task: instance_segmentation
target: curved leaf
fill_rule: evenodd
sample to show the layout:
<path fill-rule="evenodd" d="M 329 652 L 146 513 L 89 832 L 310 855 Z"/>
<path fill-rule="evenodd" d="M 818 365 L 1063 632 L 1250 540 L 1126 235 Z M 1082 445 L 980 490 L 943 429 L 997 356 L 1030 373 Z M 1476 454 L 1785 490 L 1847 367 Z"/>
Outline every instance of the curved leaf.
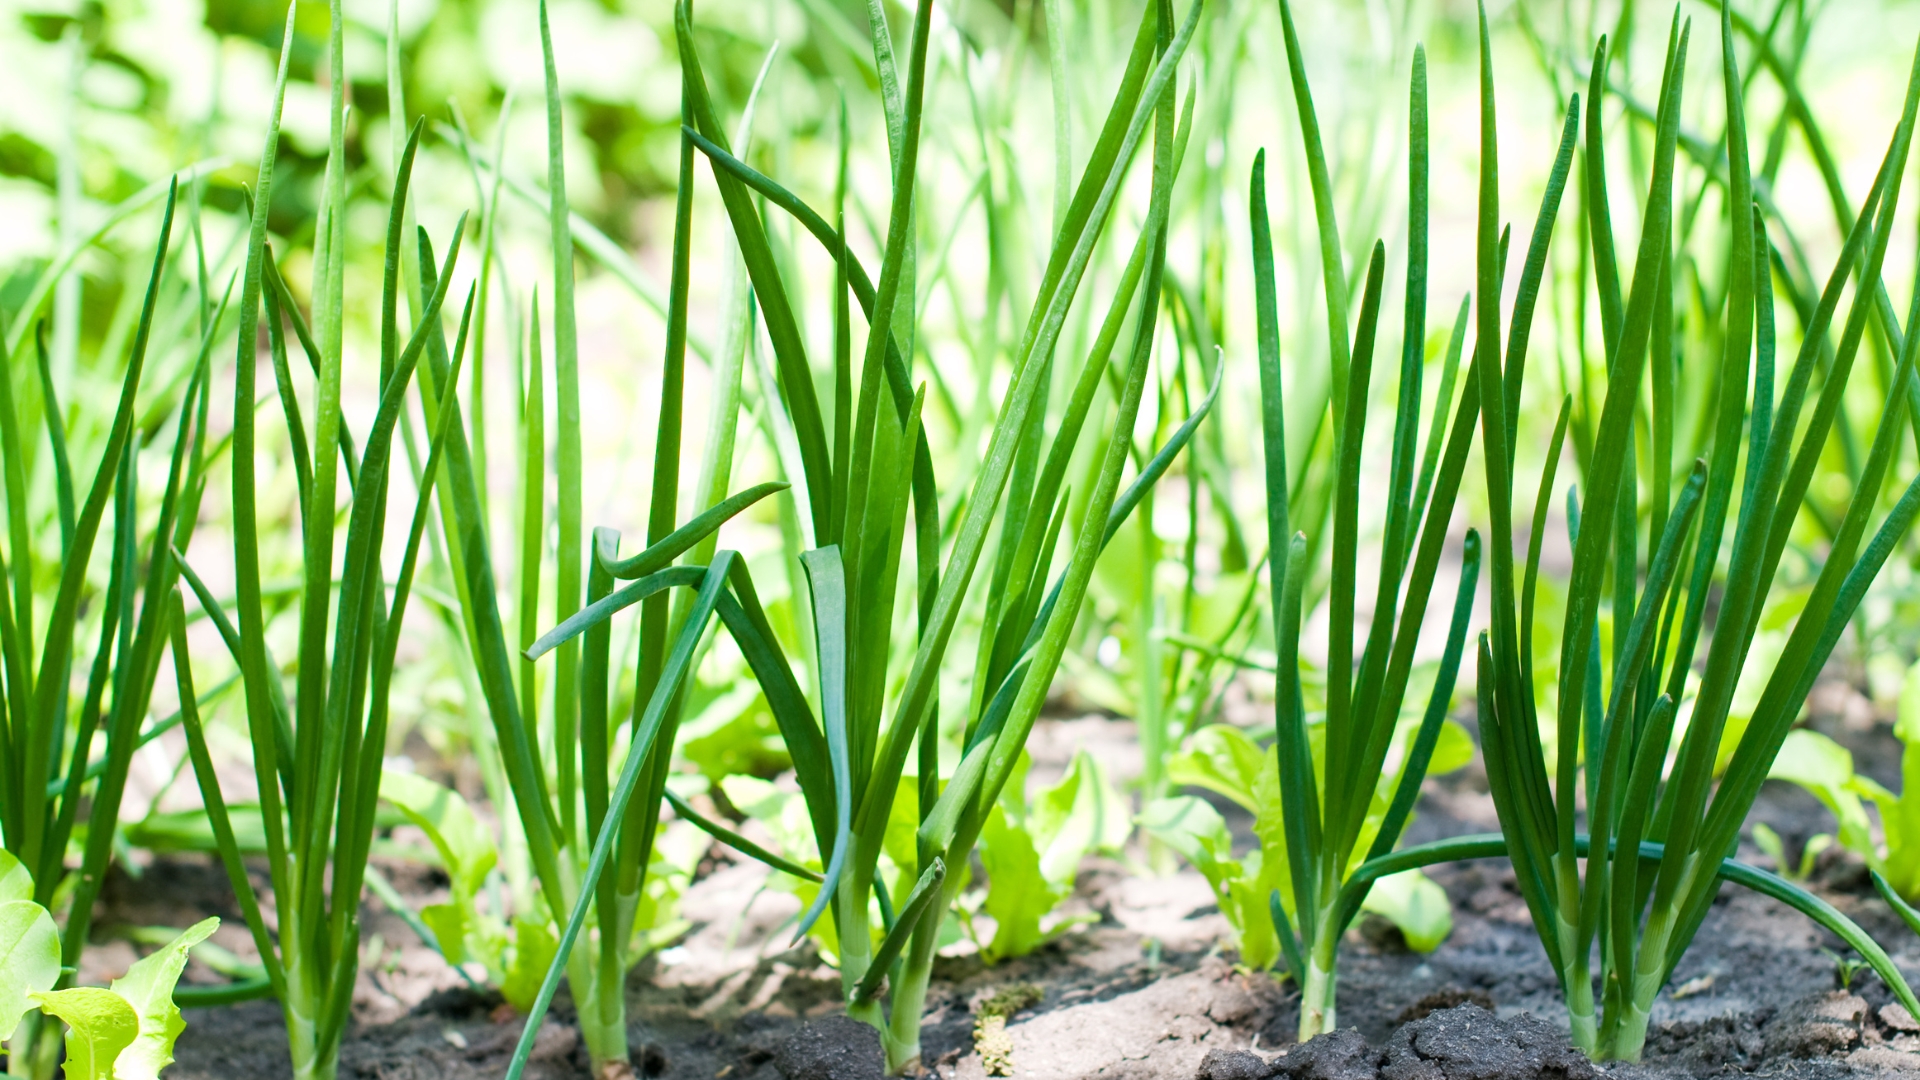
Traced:
<path fill-rule="evenodd" d="M 119 1055 L 134 1043 L 140 1034 L 140 1020 L 131 1003 L 112 990 L 95 987 L 83 987 L 35 994 L 33 999 L 43 1011 L 68 1024 L 64 1073 L 66 1080 L 115 1080 L 115 1063 Z"/>
<path fill-rule="evenodd" d="M 173 1062 L 173 1046 L 186 1025 L 174 1000 L 175 987 L 185 967 L 190 950 L 213 933 L 221 920 L 212 916 L 192 926 L 156 952 L 133 964 L 124 976 L 112 982 L 112 992 L 126 1000 L 137 1016 L 137 1037 L 117 1055 L 112 1072 L 117 1080 L 156 1080 L 161 1070 Z"/>
<path fill-rule="evenodd" d="M 20 899 L 0 903 L 0 1041 L 11 1038 L 22 1015 L 35 1007 L 33 995 L 51 988 L 58 979 L 61 959 L 59 936 L 51 916 L 44 908 L 30 900 Z"/>

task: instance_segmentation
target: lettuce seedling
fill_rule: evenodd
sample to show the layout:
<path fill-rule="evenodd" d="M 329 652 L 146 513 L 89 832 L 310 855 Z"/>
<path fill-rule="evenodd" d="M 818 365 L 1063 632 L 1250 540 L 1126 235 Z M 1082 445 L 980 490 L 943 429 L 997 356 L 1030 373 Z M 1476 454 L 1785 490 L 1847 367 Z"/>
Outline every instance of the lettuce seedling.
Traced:
<path fill-rule="evenodd" d="M 1232 837 L 1224 819 L 1214 807 L 1196 796 L 1175 796 L 1149 801 L 1135 821 L 1149 836 L 1164 844 L 1195 868 L 1213 890 L 1217 905 L 1237 935 L 1241 963 L 1256 970 L 1270 967 L 1280 956 L 1279 943 L 1266 910 L 1266 897 L 1282 883 L 1286 865 L 1283 859 L 1266 860 L 1258 848 L 1239 860 L 1232 855 Z M 1180 783 L 1179 777 L 1170 775 L 1171 782 Z"/>
<path fill-rule="evenodd" d="M 418 916 L 434 936 L 439 952 L 456 967 L 470 959 L 482 962 L 496 982 L 505 977 L 503 961 L 507 946 L 506 928 L 499 918 L 481 911 L 478 898 L 498 860 L 496 844 L 490 832 L 479 821 L 461 795 L 420 775 L 384 769 L 380 783 L 380 798 L 393 805 L 426 834 L 448 876 L 450 901 L 424 906 Z M 524 1009 L 526 1003 L 515 1002 L 516 1007 Z"/>
<path fill-rule="evenodd" d="M 496 841 L 459 794 L 419 775 L 388 770 L 382 772 L 379 794 L 426 834 L 449 878 L 449 901 L 423 906 L 416 916 L 445 960 L 456 968 L 473 961 L 485 968 L 488 979 L 500 987 L 508 1003 L 521 1012 L 528 1010 L 553 953 L 554 933 L 547 921 L 520 913 L 509 922 L 483 904 L 483 890 L 498 861 Z M 386 896 L 388 903 L 405 903 L 397 896 Z"/>
<path fill-rule="evenodd" d="M 1805 728 L 1790 731 L 1770 769 L 1769 778 L 1792 782 L 1817 797 L 1836 818 L 1838 843 L 1867 862 L 1883 892 L 1890 891 L 1907 901 L 1920 899 L 1920 663 L 1908 670 L 1903 682 L 1893 734 L 1903 743 L 1901 764 L 1902 788 L 1898 794 L 1856 771 L 1852 753 L 1827 736 Z M 1865 802 L 1870 801 L 1877 807 L 1883 843 L 1875 840 Z M 1754 827 L 1755 841 L 1761 842 L 1760 826 Z"/>
<path fill-rule="evenodd" d="M 555 954 L 556 934 L 551 923 L 525 912 L 507 918 L 490 903 L 486 887 L 497 862 L 497 843 L 461 795 L 418 774 L 385 770 L 380 794 L 426 834 L 449 878 L 449 901 L 423 906 L 416 917 L 431 936 L 431 943 L 452 966 L 478 962 L 512 1007 L 523 1013 L 531 1009 L 541 981 Z M 647 878 L 632 917 L 635 940 L 629 951 L 637 959 L 685 932 L 690 924 L 679 916 L 678 902 L 707 846 L 691 823 L 676 822 L 657 840 Z"/>
<path fill-rule="evenodd" d="M 10 1059 L 30 1054 L 31 1036 L 16 1040 L 16 1031 L 23 1016 L 37 1007 L 35 995 L 52 989 L 61 974 L 61 947 L 59 934 L 47 909 L 33 900 L 33 879 L 22 863 L 6 851 L 0 851 L 0 1042 L 10 1042 Z M 17 1063 L 10 1065 L 10 1071 L 19 1074 L 25 1071 Z"/>
<path fill-rule="evenodd" d="M 1810 878 L 1818 856 L 1834 845 L 1835 837 L 1828 833 L 1818 833 L 1810 836 L 1802 847 L 1800 858 L 1796 864 L 1789 859 L 1784 841 L 1775 830 L 1763 822 L 1753 824 L 1751 834 L 1755 845 L 1772 860 L 1780 876 L 1794 883 L 1803 884 Z"/>
<path fill-rule="evenodd" d="M 1253 969 L 1267 969 L 1283 957 L 1270 906 L 1276 892 L 1284 904 L 1290 879 L 1280 772 L 1276 753 L 1261 750 L 1241 729 L 1216 724 L 1200 730 L 1169 763 L 1169 778 L 1177 785 L 1203 788 L 1228 798 L 1254 816 L 1253 831 L 1261 847 L 1237 859 L 1231 856 L 1229 831 L 1216 810 L 1194 795 L 1150 802 L 1139 817 L 1140 824 L 1177 851 L 1206 876 L 1221 910 L 1240 938 L 1241 963 Z M 1416 870 L 1381 878 L 1359 908 L 1389 919 L 1415 951 L 1431 952 L 1451 931 L 1451 914 L 1444 890 Z M 1388 759 L 1395 764 L 1380 775 L 1360 833 L 1359 855 L 1371 849 L 1386 822 L 1410 761 L 1420 726 L 1416 717 L 1398 725 Z M 1443 774 L 1463 767 L 1472 757 L 1471 738 L 1453 721 L 1443 721 L 1424 769 L 1427 775 Z M 1325 725 L 1312 724 L 1309 737 L 1318 743 Z"/>
<path fill-rule="evenodd" d="M 1889 849 L 1911 853 L 1914 839 L 1903 830 L 1901 798 L 1863 774 L 1856 773 L 1852 753 L 1826 735 L 1805 728 L 1792 730 L 1783 741 L 1781 751 L 1769 768 L 1768 778 L 1793 783 L 1816 797 L 1837 820 L 1837 833 L 1828 839 L 1863 857 L 1871 868 L 1894 880 L 1911 882 L 1912 869 L 1903 875 L 1895 873 L 1872 833 L 1872 822 L 1866 808 L 1867 799 L 1879 803 Z M 1756 824 L 1753 837 L 1764 850 L 1768 845 Z"/>
<path fill-rule="evenodd" d="M 980 909 L 995 919 L 994 935 L 981 949 L 987 963 L 1027 954 L 1094 916 L 1048 918 L 1072 894 L 1081 860 L 1092 852 L 1118 853 L 1132 831 L 1126 804 L 1109 782 L 1098 760 L 1085 749 L 1077 751 L 1063 778 L 1028 802 L 1017 798 L 1024 791 L 1024 770 L 1017 771 L 982 829 L 979 852 L 989 882 Z"/>
<path fill-rule="evenodd" d="M 207 938 L 219 924 L 217 917 L 203 920 L 135 964 L 109 988 L 85 987 L 53 989 L 61 974 L 61 943 L 50 913 L 32 900 L 32 880 L 22 864 L 0 851 L 0 1042 L 10 1042 L 9 1075 L 27 1075 L 28 1039 L 14 1039 L 22 1017 L 35 1009 L 67 1024 L 65 1075 L 70 1080 L 154 1080 L 173 1059 L 173 1046 L 186 1025 L 172 997 L 192 947 Z"/>

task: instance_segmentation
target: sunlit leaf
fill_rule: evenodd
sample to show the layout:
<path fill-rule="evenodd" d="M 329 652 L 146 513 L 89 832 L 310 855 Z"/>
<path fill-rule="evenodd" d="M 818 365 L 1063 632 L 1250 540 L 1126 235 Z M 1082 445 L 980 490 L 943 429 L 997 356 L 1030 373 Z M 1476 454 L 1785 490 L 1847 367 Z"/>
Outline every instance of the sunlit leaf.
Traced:
<path fill-rule="evenodd" d="M 110 988 L 129 1003 L 138 1019 L 138 1036 L 117 1056 L 114 1070 L 118 1080 L 154 1080 L 173 1059 L 174 1042 L 187 1025 L 173 999 L 173 992 L 186 964 L 191 948 L 211 935 L 220 923 L 218 917 L 200 921 L 154 953 L 133 964 L 124 976 L 114 980 Z"/>

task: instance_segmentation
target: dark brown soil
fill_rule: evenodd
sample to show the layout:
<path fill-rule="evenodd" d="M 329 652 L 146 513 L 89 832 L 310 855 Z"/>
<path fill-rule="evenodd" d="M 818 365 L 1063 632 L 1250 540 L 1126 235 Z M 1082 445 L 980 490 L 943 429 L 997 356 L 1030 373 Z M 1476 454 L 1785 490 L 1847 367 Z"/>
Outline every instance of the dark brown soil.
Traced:
<path fill-rule="evenodd" d="M 947 1080 L 985 1078 L 969 1003 L 1008 983 L 1038 983 L 1044 997 L 1006 1020 L 1015 1074 L 1023 1080 L 1298 1077 L 1302 1080 L 1504 1080 L 1597 1076 L 1565 1043 L 1560 993 L 1505 863 L 1491 860 L 1435 869 L 1454 902 L 1454 932 L 1433 955 L 1409 953 L 1390 929 L 1355 930 L 1343 950 L 1337 1014 L 1344 1030 L 1303 1047 L 1292 1044 L 1298 995 L 1266 974 L 1237 971 L 1219 944 L 1228 928 L 1193 871 L 1158 878 L 1115 862 L 1088 862 L 1074 903 L 1100 919 L 1033 955 L 988 968 L 975 955 L 941 959 L 930 993 L 923 1042 L 925 1068 Z M 1645 1062 L 1600 1070 L 1631 1080 L 1716 1076 L 1818 1077 L 1920 1075 L 1920 1027 L 1869 971 L 1839 986 L 1841 943 L 1784 905 L 1726 886 L 1654 1014 Z M 864 1049 L 838 1060 L 833 1026 L 815 1026 L 810 1050 L 793 1036 L 809 1021 L 839 1014 L 837 978 L 807 946 L 783 952 L 792 897 L 760 890 L 758 867 L 721 862 L 695 885 L 683 909 L 700 923 L 675 949 L 640 964 L 628 986 L 635 1075 L 708 1080 L 805 1080 L 865 1076 Z M 342 1054 L 342 1080 L 472 1079 L 501 1077 L 521 1024 L 492 994 L 471 989 L 371 900 L 365 933 L 378 939 L 355 996 L 356 1026 Z M 278 1006 L 268 1003 L 188 1012 L 173 1080 L 289 1076 Z M 183 925 L 194 909 L 229 915 L 224 883 L 214 868 L 171 859 L 148 868 L 166 887 L 117 889 L 120 922 Z M 1920 977 L 1920 942 L 1875 896 L 1857 860 L 1828 852 L 1812 884 L 1883 943 L 1910 978 Z M 1410 842 L 1496 827 L 1482 778 L 1463 774 L 1430 782 Z M 1775 827 L 1791 851 L 1832 823 L 1811 797 L 1770 783 L 1752 817 Z M 588 1077 L 564 992 L 541 1035 L 529 1079 Z M 410 896 L 434 898 L 434 876 L 393 868 L 397 886 Z M 89 952 L 89 969 L 106 973 L 134 955 L 123 943 Z M 245 932 L 231 919 L 220 942 L 245 955 Z M 1846 741 L 1869 743 L 1883 732 L 1856 732 Z M 1119 721 L 1079 721 L 1073 725 L 1124 727 Z M 211 978 L 195 964 L 188 978 Z"/>
<path fill-rule="evenodd" d="M 807 1023 L 783 1042 L 775 1057 L 774 1066 L 788 1080 L 883 1080 L 885 1073 L 884 1051 L 878 1032 L 870 1025 L 845 1014 L 825 1016 Z"/>

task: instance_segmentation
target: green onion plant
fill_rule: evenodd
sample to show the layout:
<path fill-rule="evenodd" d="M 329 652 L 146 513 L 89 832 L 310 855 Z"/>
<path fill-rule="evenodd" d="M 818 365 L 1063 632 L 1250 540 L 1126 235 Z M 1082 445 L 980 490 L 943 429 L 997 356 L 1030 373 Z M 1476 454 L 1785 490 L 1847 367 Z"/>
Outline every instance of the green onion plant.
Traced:
<path fill-rule="evenodd" d="M 1428 423 L 1422 424 L 1428 264 L 1428 145 L 1425 53 L 1417 47 L 1412 59 L 1408 167 L 1409 242 L 1398 385 L 1374 613 L 1356 664 L 1355 613 L 1363 450 L 1386 260 L 1384 246 L 1375 242 L 1349 346 L 1343 262 L 1328 187 L 1328 170 L 1290 6 L 1283 0 L 1281 14 L 1325 263 L 1332 382 L 1326 405 L 1306 414 L 1318 426 L 1332 410 L 1331 547 L 1316 550 L 1291 523 L 1286 413 L 1273 251 L 1267 212 L 1264 153 L 1254 161 L 1250 197 L 1268 529 L 1274 554 L 1268 562 L 1277 659 L 1275 723 L 1280 819 L 1262 835 L 1262 880 L 1271 890 L 1271 916 L 1289 972 L 1302 992 L 1298 1038 L 1305 1040 L 1335 1027 L 1335 972 L 1339 943 L 1366 892 L 1342 892 L 1351 871 L 1368 857 L 1392 851 L 1409 818 L 1450 707 L 1479 571 L 1481 541 L 1470 529 L 1460 554 L 1460 578 L 1444 650 L 1426 708 L 1410 738 L 1399 723 L 1416 647 L 1447 540 L 1480 404 L 1481 364 L 1468 370 L 1457 408 L 1452 401 L 1459 352 L 1451 349 Z M 1308 723 L 1299 650 L 1303 589 L 1314 570 L 1312 551 L 1331 552 L 1330 617 L 1324 719 Z M 1389 775 L 1389 753 L 1398 749 L 1399 763 Z"/>
<path fill-rule="evenodd" d="M 169 548 L 192 537 L 207 474 L 208 357 L 226 309 L 209 310 L 204 293 L 179 310 L 199 308 L 200 348 L 182 370 L 186 384 L 181 392 L 159 380 L 170 402 L 148 407 L 155 420 L 144 420 L 138 402 L 151 356 L 163 356 L 166 344 L 155 345 L 156 318 L 163 296 L 174 294 L 166 270 L 178 195 L 177 180 L 169 186 L 151 269 L 115 406 L 101 438 L 71 447 L 49 360 L 44 323 L 31 335 L 46 442 L 42 448 L 22 426 L 10 365 L 0 372 L 0 457 L 4 463 L 10 565 L 0 568 L 10 587 L 0 599 L 0 666 L 7 687 L 0 712 L 0 841 L 31 877 L 34 903 L 67 913 L 61 940 L 62 986 L 68 984 L 91 932 L 93 911 L 115 852 L 119 811 L 134 750 L 173 726 L 178 717 L 146 722 L 165 631 L 162 613 L 175 576 Z M 168 418 L 173 424 L 170 464 L 156 517 L 143 529 L 135 465 L 141 445 Z M 16 1076 L 52 1076 L 59 1045 L 54 1026 L 36 1043 L 41 1014 L 29 1014 L 9 1067 Z M 43 624 L 35 614 L 36 548 L 49 531 L 58 537 L 57 587 Z M 53 460 L 55 507 L 30 506 L 29 472 L 42 452 Z M 108 585 L 103 595 L 90 592 L 88 571 L 110 509 Z M 77 497 L 72 456 L 97 453 L 92 481 Z M 67 858 L 77 835 L 83 837 L 78 871 L 69 872 Z M 80 699 L 73 698 L 74 673 L 84 659 L 86 678 Z M 25 333 L 9 334 L 10 355 L 24 356 Z M 42 275 L 40 297 L 49 282 L 71 268 L 55 266 Z M 87 658 L 82 632 L 97 626 L 95 648 Z M 107 752 L 96 758 L 91 749 L 103 734 Z"/>
<path fill-rule="evenodd" d="M 728 414 L 710 428 L 692 518 L 676 529 L 688 316 L 693 149 L 683 146 L 670 295 L 663 305 L 668 325 L 646 549 L 622 557 L 617 531 L 596 529 L 590 547 L 582 533 L 583 495 L 574 262 L 579 250 L 624 266 L 624 258 L 574 215 L 567 204 L 559 71 L 543 4 L 540 14 L 548 143 L 545 211 L 552 258 L 552 429 L 547 428 L 546 378 L 537 297 L 531 310 L 521 442 L 515 599 L 505 605 L 493 561 L 484 468 L 471 441 L 485 418 L 437 385 L 423 386 L 429 424 L 445 416 L 447 478 L 437 501 L 464 632 L 505 780 L 496 801 L 514 808 L 507 842 L 522 851 L 539 898 L 533 909 L 515 912 L 514 999 L 530 1006 L 529 1034 L 511 1068 L 516 1076 L 562 977 L 566 979 L 595 1077 L 626 1076 L 630 1070 L 625 991 L 627 972 L 653 945 L 647 875 L 655 870 L 666 777 L 686 694 L 708 627 L 718 619 L 743 642 L 771 641 L 772 629 L 734 553 L 717 550 L 717 529 L 785 484 L 768 482 L 727 497 L 736 415 Z M 625 739 L 610 715 L 622 666 L 612 658 L 610 616 L 634 603 L 642 606 L 632 714 Z M 542 569 L 550 553 L 555 565 L 557 628 L 540 638 Z M 498 212 L 498 187 L 512 184 L 495 147 L 489 214 Z M 537 987 L 517 984 L 536 957 L 553 957 Z M 519 644 L 509 649 L 503 609 L 517 612 Z M 745 332 L 728 335 L 736 384 Z M 463 133 L 456 133 L 477 177 L 481 157 Z M 550 680 L 533 662 L 554 653 Z M 749 316 L 741 305 L 729 322 L 744 329 Z M 548 517 L 548 460 L 556 494 Z M 678 588 L 687 599 L 675 607 L 668 591 Z M 547 922 L 559 931 L 549 947 Z"/>
<path fill-rule="evenodd" d="M 1726 879 L 1750 884 L 1814 916 L 1860 951 L 1905 1002 L 1912 993 L 1881 950 L 1829 906 L 1787 882 L 1731 861 L 1743 821 L 1808 693 L 1865 591 L 1920 509 L 1920 484 L 1908 487 L 1869 538 L 1867 532 L 1906 417 L 1898 406 L 1915 373 L 1912 348 L 1902 348 L 1886 407 L 1845 514 L 1751 721 L 1739 732 L 1716 782 L 1730 700 L 1817 460 L 1825 450 L 1875 299 L 1857 292 L 1813 402 L 1808 392 L 1850 273 L 1879 281 L 1920 93 L 1920 65 L 1874 188 L 1804 329 L 1801 349 L 1783 384 L 1776 387 L 1771 248 L 1752 190 L 1742 90 L 1729 15 L 1721 14 L 1729 280 L 1718 361 L 1686 368 L 1671 349 L 1675 159 L 1689 28 L 1675 13 L 1668 41 L 1643 226 L 1630 284 L 1624 293 L 1615 271 L 1597 103 L 1607 86 L 1604 38 L 1590 76 L 1586 150 L 1587 240 L 1606 344 L 1607 376 L 1582 483 L 1566 504 L 1574 560 L 1560 645 L 1553 759 L 1544 747 L 1533 684 L 1533 610 L 1545 525 L 1572 397 L 1564 401 L 1536 500 L 1524 576 L 1516 573 L 1512 521 L 1515 416 L 1525 376 L 1527 319 L 1516 314 L 1502 358 L 1498 298 L 1502 286 L 1492 64 L 1481 14 L 1481 173 L 1476 324 L 1483 451 L 1491 506 L 1493 625 L 1479 642 L 1479 723 L 1503 841 L 1464 838 L 1373 861 L 1368 871 L 1504 848 L 1567 999 L 1573 1042 L 1595 1059 L 1639 1059 L 1653 1004 Z M 1672 442 L 1656 437 L 1644 466 L 1633 433 L 1651 368 L 1654 431 L 1669 430 L 1676 381 L 1708 380 L 1714 408 L 1704 452 L 1673 491 Z M 1546 207 L 1520 278 L 1517 304 L 1529 304 L 1539 288 L 1554 212 Z M 1658 495 L 1641 560 L 1636 509 L 1643 474 Z M 1599 650 L 1598 615 L 1610 579 L 1614 630 L 1609 655 Z M 1694 666 L 1711 594 L 1718 606 L 1703 668 Z M 1677 707 L 1694 680 L 1690 713 L 1681 727 Z M 1730 516 L 1734 535 L 1724 565 L 1721 554 Z"/>
<path fill-rule="evenodd" d="M 1176 115 L 1174 73 L 1200 16 L 1197 3 L 1177 25 L 1169 4 L 1149 5 L 1112 109 L 1062 222 L 1016 358 L 1014 383 L 987 434 L 987 451 L 950 534 L 938 522 L 942 501 L 920 416 L 925 390 L 910 385 L 909 323 L 895 319 L 914 245 L 910 228 L 933 5 L 918 4 L 901 79 L 883 18 L 875 7 L 875 62 L 900 93 L 888 96 L 895 180 L 877 286 L 844 241 L 844 182 L 834 224 L 729 151 L 694 50 L 691 9 L 677 9 L 686 120 L 669 321 L 669 373 L 683 344 L 692 150 L 711 164 L 775 357 L 772 407 L 793 432 L 794 500 L 809 547 L 798 558 L 807 583 L 818 716 L 763 615 L 744 564 L 722 551 L 704 566 L 667 567 L 702 535 L 693 522 L 672 533 L 667 429 L 656 455 L 650 547 L 621 559 L 608 533 L 597 540 L 584 609 L 533 646 L 534 657 L 583 635 L 581 737 L 590 746 L 602 740 L 609 616 L 643 600 L 635 735 L 603 819 L 623 827 L 601 829 L 582 889 L 606 889 L 600 868 L 617 846 L 644 844 L 664 798 L 668 715 L 698 632 L 716 611 L 750 663 L 785 738 L 825 863 L 821 887 L 799 930 L 831 911 L 849 1012 L 881 1030 L 891 1072 L 918 1065 L 920 1020 L 941 924 L 957 893 L 971 851 L 1014 768 L 1065 649 L 1099 551 L 1191 437 L 1213 401 L 1210 395 L 1142 467 L 1123 495 L 1120 484 L 1152 356 L 1171 187 L 1185 128 Z M 1048 443 L 1042 387 L 1050 381 L 1061 327 L 1149 123 L 1153 125 L 1151 205 L 1129 270 Z M 975 567 L 994 525 L 1018 538 L 991 650 L 983 650 L 978 713 L 968 717 L 961 761 L 941 782 L 936 687 Z M 774 255 L 755 195 L 793 219 L 823 247 L 836 266 L 832 412 L 822 410 L 790 298 L 797 294 Z M 1084 502 L 1069 503 L 1067 473 L 1093 400 L 1117 367 L 1119 399 Z M 911 540 L 914 646 L 903 684 L 892 684 L 897 596 Z M 916 840 L 893 882 L 885 882 L 880 861 L 896 806 L 913 806 Z M 659 599 L 674 585 L 700 590 L 678 630 Z M 852 301 L 869 320 L 859 368 L 854 367 Z M 1131 348 L 1117 365 L 1112 353 L 1138 296 Z M 584 893 L 560 942 L 565 954 L 585 916 Z M 537 1006 L 511 1075 L 517 1075 L 541 1011 Z M 1052 573 L 1062 542 L 1071 539 L 1065 569 Z M 598 828 L 598 795 L 590 795 L 589 816 Z M 643 771 L 650 790 L 633 801 Z"/>
<path fill-rule="evenodd" d="M 415 124 L 396 162 L 386 235 L 381 304 L 378 410 L 363 438 L 351 435 L 341 411 L 342 317 L 346 252 L 339 9 L 333 11 L 335 93 L 332 156 L 320 229 L 312 329 L 279 280 L 266 232 L 293 25 L 289 12 L 275 99 L 253 201 L 240 306 L 231 450 L 235 612 L 231 617 L 175 545 L 174 562 L 238 662 L 278 930 L 270 934 L 251 884 L 198 714 L 182 601 L 174 599 L 172 648 L 191 758 L 221 858 L 262 958 L 266 980 L 285 1017 L 294 1077 L 334 1077 L 359 961 L 359 904 L 374 827 L 389 716 L 389 690 L 434 485 L 456 410 L 443 410 L 436 425 L 391 592 L 383 568 L 394 445 L 411 387 L 433 383 L 450 394 L 465 356 L 473 305 L 470 293 L 450 356 L 440 319 L 460 251 L 463 217 L 445 261 L 436 260 L 424 230 L 417 231 L 422 314 L 403 343 L 398 326 L 407 195 L 422 126 Z M 295 676 L 290 689 L 268 644 L 260 566 L 268 543 L 259 526 L 257 503 L 256 343 L 263 307 L 283 417 L 296 462 L 302 571 Z M 286 324 L 290 324 L 317 377 L 311 430 L 288 381 Z M 343 558 L 336 569 L 336 528 L 345 515 Z"/>

